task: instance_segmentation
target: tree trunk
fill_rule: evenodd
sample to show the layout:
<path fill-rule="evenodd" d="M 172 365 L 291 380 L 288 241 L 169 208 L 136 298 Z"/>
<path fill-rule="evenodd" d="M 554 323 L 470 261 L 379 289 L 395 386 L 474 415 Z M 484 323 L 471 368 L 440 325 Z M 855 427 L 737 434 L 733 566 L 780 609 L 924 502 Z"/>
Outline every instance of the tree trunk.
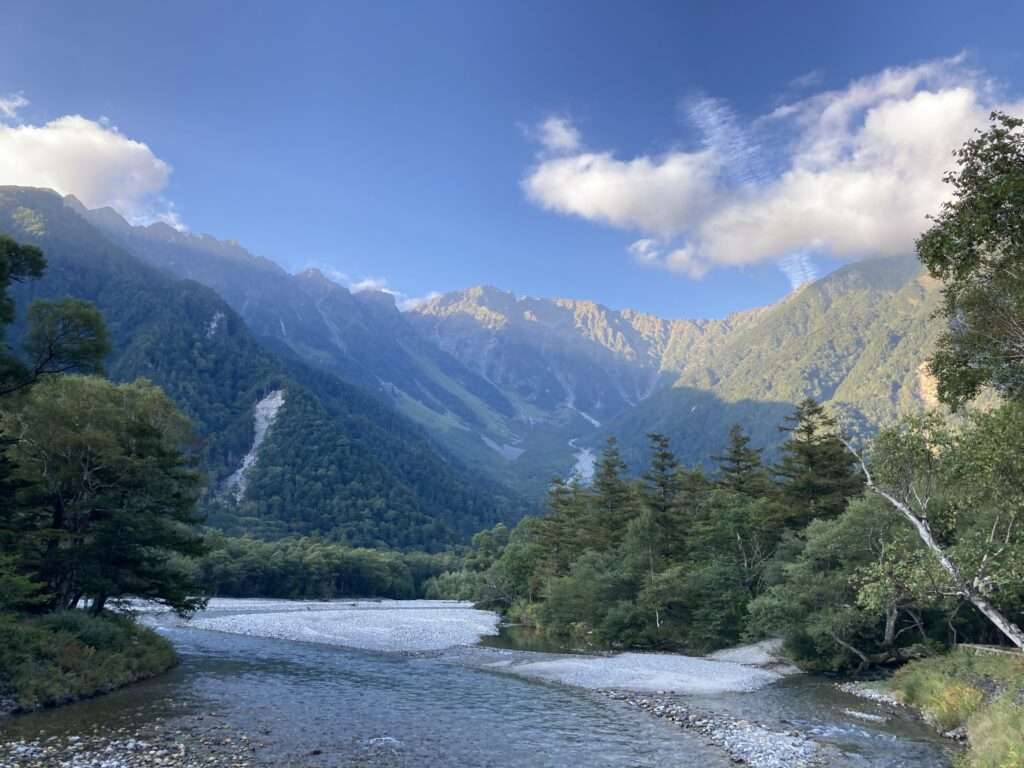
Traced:
<path fill-rule="evenodd" d="M 887 609 L 885 628 L 883 643 L 883 647 L 890 649 L 895 645 L 896 635 L 896 625 L 899 611 L 894 605 L 890 605 Z"/>

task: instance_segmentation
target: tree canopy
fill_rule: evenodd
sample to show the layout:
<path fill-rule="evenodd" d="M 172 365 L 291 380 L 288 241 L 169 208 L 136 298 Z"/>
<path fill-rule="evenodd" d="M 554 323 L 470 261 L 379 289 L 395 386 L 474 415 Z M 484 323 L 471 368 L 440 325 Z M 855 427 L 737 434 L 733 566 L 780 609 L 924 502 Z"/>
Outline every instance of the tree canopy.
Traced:
<path fill-rule="evenodd" d="M 957 168 L 944 178 L 953 190 L 953 198 L 943 205 L 932 226 L 917 240 L 918 255 L 933 276 L 943 281 L 943 315 L 949 324 L 929 365 L 938 381 L 938 395 L 943 402 L 957 408 L 975 396 L 985 384 L 1010 397 L 1024 397 L 1024 129 L 1023 119 L 996 112 L 991 115 L 991 126 L 956 151 Z"/>

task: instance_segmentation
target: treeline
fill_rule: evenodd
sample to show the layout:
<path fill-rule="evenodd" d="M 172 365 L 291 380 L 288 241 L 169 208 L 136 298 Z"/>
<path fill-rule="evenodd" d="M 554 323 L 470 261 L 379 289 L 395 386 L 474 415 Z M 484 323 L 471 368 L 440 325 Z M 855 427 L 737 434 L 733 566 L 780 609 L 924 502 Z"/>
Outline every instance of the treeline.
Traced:
<path fill-rule="evenodd" d="M 355 548 L 317 538 L 308 537 L 266 541 L 249 538 L 235 538 L 213 533 L 206 537 L 207 553 L 194 563 L 194 576 L 207 595 L 225 597 L 266 597 L 286 599 L 331 599 L 345 597 L 378 597 L 398 599 L 410 599 L 423 596 L 425 583 L 430 579 L 451 569 L 457 560 L 453 554 L 402 553 L 392 551 Z"/>
<path fill-rule="evenodd" d="M 614 439 L 605 447 L 591 486 L 556 480 L 549 494 L 547 517 L 525 519 L 512 532 L 501 526 L 478 535 L 463 569 L 438 576 L 427 585 L 426 595 L 471 599 L 580 645 L 704 652 L 759 637 L 783 635 L 793 656 L 808 667 L 840 670 L 898 661 L 955 641 L 1005 642 L 1000 630 L 975 610 L 910 524 L 883 498 L 865 488 L 860 460 L 844 445 L 834 420 L 813 400 L 802 402 L 782 428 L 788 433 L 778 465 L 768 467 L 737 426 L 714 475 L 680 467 L 663 435 L 651 434 L 651 466 L 641 478 L 628 478 Z M 878 437 L 869 454 L 876 481 L 923 489 L 931 496 L 931 527 L 965 580 L 980 581 L 990 602 L 1008 617 L 1024 612 L 1024 534 L 998 507 L 1007 493 L 1019 493 L 1020 475 L 981 470 L 983 466 L 1024 469 L 1024 445 L 1009 436 L 1024 430 L 1024 406 L 1011 405 L 974 418 L 956 433 L 934 418 L 910 420 Z M 929 466 L 910 467 L 907 452 L 928 455 L 941 445 Z"/>

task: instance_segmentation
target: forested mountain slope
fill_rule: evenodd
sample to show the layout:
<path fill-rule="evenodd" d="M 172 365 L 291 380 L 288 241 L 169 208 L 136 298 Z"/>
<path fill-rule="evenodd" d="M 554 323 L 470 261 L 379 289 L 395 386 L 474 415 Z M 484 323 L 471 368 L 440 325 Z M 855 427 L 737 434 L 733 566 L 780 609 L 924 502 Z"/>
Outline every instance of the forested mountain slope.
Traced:
<path fill-rule="evenodd" d="M 939 328 L 929 320 L 939 294 L 913 258 L 867 260 L 844 267 L 771 306 L 740 312 L 721 320 L 666 319 L 631 310 L 614 310 L 591 301 L 523 297 L 482 285 L 440 296 L 402 314 L 390 296 L 379 292 L 352 293 L 313 269 L 294 276 L 230 241 L 179 232 L 161 224 L 133 228 L 111 209 L 88 211 L 71 198 L 67 203 L 133 254 L 168 273 L 212 286 L 242 317 L 265 347 L 382 395 L 459 458 L 530 495 L 540 495 L 552 475 L 571 472 L 585 446 L 596 447 L 608 433 L 620 437 L 626 457 L 638 467 L 648 430 L 670 434 L 683 460 L 701 464 L 722 448 L 730 424 L 740 422 L 752 433 L 757 444 L 770 449 L 781 440 L 777 425 L 794 404 L 808 395 L 832 404 L 852 428 L 869 431 L 898 413 L 919 408 L 930 399 L 930 385 L 922 366 Z"/>
<path fill-rule="evenodd" d="M 631 462 L 639 462 L 644 449 L 641 437 L 646 431 L 659 430 L 673 437 L 682 456 L 690 463 L 700 463 L 724 447 L 729 422 L 741 422 L 758 445 L 773 448 L 785 437 L 776 428 L 782 410 L 808 396 L 831 405 L 848 430 L 868 432 L 902 414 L 935 405 L 933 383 L 923 366 L 942 327 L 932 316 L 939 302 L 939 285 L 925 275 L 916 259 L 871 259 L 849 265 L 758 312 L 755 321 L 741 324 L 701 351 L 667 363 L 679 371 L 672 387 L 662 390 L 609 425 L 607 432 L 622 436 Z"/>
<path fill-rule="evenodd" d="M 849 265 L 770 306 L 738 313 L 722 320 L 667 320 L 629 310 L 616 311 L 588 301 L 521 298 L 484 286 L 441 296 L 417 308 L 410 318 L 425 336 L 500 386 L 549 413 L 560 407 L 573 406 L 604 422 L 583 438 L 593 444 L 609 433 L 618 436 L 631 463 L 639 466 L 649 430 L 671 435 L 681 456 L 689 463 L 702 463 L 723 447 L 730 423 L 739 422 L 754 434 L 756 444 L 771 448 L 782 439 L 776 426 L 795 403 L 808 396 L 833 404 L 854 428 L 869 430 L 898 414 L 930 403 L 931 389 L 922 365 L 940 328 L 929 319 L 938 302 L 938 286 L 924 276 L 915 258 L 868 260 Z"/>
<path fill-rule="evenodd" d="M 244 322 L 213 290 L 190 280 L 177 280 L 143 263 L 106 237 L 56 194 L 46 190 L 0 187 L 0 232 L 42 247 L 50 265 L 43 279 L 26 283 L 14 293 L 22 315 L 32 299 L 71 295 L 95 302 L 110 328 L 113 350 L 107 370 L 119 382 L 145 376 L 162 386 L 194 423 L 201 438 L 202 463 L 211 480 L 206 506 L 220 508 L 213 519 L 236 529 L 271 535 L 318 532 L 362 545 L 440 547 L 496 522 L 515 519 L 524 509 L 514 495 L 491 484 L 477 482 L 455 461 L 440 454 L 422 431 L 375 396 L 273 351 L 257 341 Z"/>
<path fill-rule="evenodd" d="M 163 223 L 133 227 L 111 208 L 87 210 L 74 198 L 66 199 L 69 205 L 136 257 L 179 278 L 193 279 L 212 288 L 237 312 L 259 339 L 290 349 L 297 358 L 389 399 L 395 407 L 427 428 L 461 456 L 479 460 L 484 436 L 502 442 L 510 436 L 506 421 L 515 415 L 513 406 L 498 388 L 425 339 L 409 326 L 390 295 L 375 290 L 354 294 L 314 268 L 292 275 L 273 262 L 253 255 L 236 242 L 177 231 Z"/>

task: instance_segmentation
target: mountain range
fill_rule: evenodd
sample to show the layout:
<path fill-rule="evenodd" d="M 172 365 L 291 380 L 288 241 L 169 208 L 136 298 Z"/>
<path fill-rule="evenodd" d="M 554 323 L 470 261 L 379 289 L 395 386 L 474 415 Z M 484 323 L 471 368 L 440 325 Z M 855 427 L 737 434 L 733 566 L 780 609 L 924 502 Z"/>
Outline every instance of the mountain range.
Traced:
<path fill-rule="evenodd" d="M 152 266 L 83 215 L 81 206 L 48 190 L 0 186 L 0 231 L 43 248 L 48 264 L 44 278 L 20 284 L 13 293 L 20 315 L 11 332 L 16 345 L 30 301 L 73 295 L 96 303 L 110 330 L 113 350 L 107 373 L 118 382 L 144 376 L 161 386 L 194 423 L 200 440 L 200 459 L 210 483 L 205 505 L 212 521 L 232 532 L 272 536 L 315 533 L 361 545 L 437 549 L 468 538 L 473 532 L 500 522 L 512 523 L 533 507 L 522 496 L 471 470 L 442 448 L 417 424 L 397 412 L 386 400 L 307 362 L 276 338 L 261 336 L 212 288 Z"/>
<path fill-rule="evenodd" d="M 922 365 L 940 329 L 932 318 L 940 292 L 911 256 L 854 262 L 770 305 L 716 320 L 669 319 L 583 300 L 520 297 L 487 285 L 444 294 L 401 313 L 391 295 L 377 291 L 353 292 L 314 269 L 294 274 L 232 242 L 176 230 L 163 223 L 134 227 L 111 208 L 88 210 L 75 199 L 47 191 L 0 187 L 0 231 L 43 246 L 52 264 L 45 278 L 17 297 L 73 294 L 96 301 L 114 330 L 116 349 L 110 372 L 118 378 L 145 375 L 163 385 L 196 422 L 204 439 L 204 460 L 224 503 L 223 524 L 272 535 L 298 531 L 332 532 L 332 520 L 345 519 L 338 532 L 358 543 L 410 546 L 418 535 L 441 541 L 528 511 L 555 474 L 583 473 L 605 437 L 618 436 L 630 465 L 643 464 L 647 432 L 665 432 L 686 464 L 703 464 L 724 447 L 729 425 L 740 422 L 770 454 L 782 438 L 776 427 L 799 399 L 810 396 L 830 404 L 849 429 L 869 431 L 897 415 L 934 403 L 934 388 Z M 340 446 L 359 453 L 373 479 L 361 490 L 362 470 L 337 473 Z M 378 526 L 395 505 L 408 510 L 409 519 Z"/>

